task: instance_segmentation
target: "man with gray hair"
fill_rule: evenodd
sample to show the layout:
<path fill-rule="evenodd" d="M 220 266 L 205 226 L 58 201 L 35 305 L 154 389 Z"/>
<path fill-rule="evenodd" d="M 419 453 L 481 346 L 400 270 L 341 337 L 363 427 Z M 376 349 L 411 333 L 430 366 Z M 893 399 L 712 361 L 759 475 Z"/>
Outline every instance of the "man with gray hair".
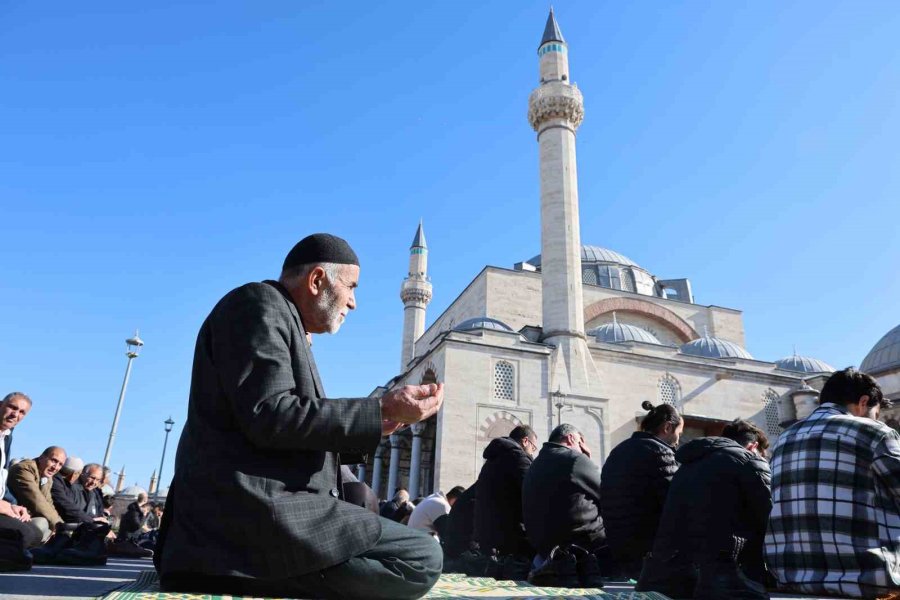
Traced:
<path fill-rule="evenodd" d="M 400 387 L 377 397 L 335 399 L 326 397 L 311 349 L 311 334 L 336 333 L 356 304 L 355 291 L 361 274 L 357 255 L 345 240 L 329 234 L 313 234 L 298 242 L 285 258 L 279 280 L 245 284 L 222 297 L 200 328 L 195 350 L 187 419 L 177 450 L 174 472 L 154 558 L 164 591 L 283 597 L 398 599 L 422 597 L 437 581 L 442 567 L 441 549 L 427 534 L 384 519 L 361 507 L 344 501 L 341 464 L 360 464 L 363 453 L 374 451 L 382 437 L 405 425 L 419 422 L 435 414 L 443 402 L 443 384 Z M 346 368 L 352 369 L 362 358 L 356 354 L 347 357 Z"/>
<path fill-rule="evenodd" d="M 53 478 L 63 465 L 66 459 L 65 449 L 51 445 L 38 458 L 22 460 L 10 469 L 9 480 L 9 488 L 19 504 L 25 507 L 32 517 L 32 522 L 42 530 L 44 542 L 48 539 L 62 519 L 53 505 L 51 491 L 53 484 Z"/>
<path fill-rule="evenodd" d="M 7 478 L 13 429 L 30 411 L 32 403 L 29 397 L 21 392 L 13 392 L 6 395 L 0 403 L 0 571 L 23 570 L 30 568 L 31 560 L 25 549 L 40 544 L 43 536 L 41 530 L 31 522 L 31 516 L 26 508 L 12 503 L 14 501 L 7 488 Z"/>
<path fill-rule="evenodd" d="M 97 464 L 90 464 L 86 466 L 80 458 L 72 456 L 68 458 L 62 468 L 54 477 L 51 495 L 57 511 L 64 522 L 69 523 L 89 523 L 100 520 L 104 520 L 102 514 L 102 496 L 99 500 L 99 513 L 97 509 L 98 498 L 93 493 L 102 474 L 102 469 Z M 88 509 L 89 500 L 93 500 L 90 513 Z"/>
<path fill-rule="evenodd" d="M 12 437 L 13 431 L 17 424 L 22 421 L 32 407 L 32 400 L 25 394 L 17 391 L 7 394 L 0 403 L 0 498 L 11 502 L 15 501 L 8 493 L 7 484 L 8 470 L 10 466 Z"/>
<path fill-rule="evenodd" d="M 590 460 L 591 452 L 582 434 L 573 425 L 562 423 L 553 430 L 525 476 L 523 486 L 523 517 L 527 538 L 538 554 L 530 580 L 537 585 L 561 585 L 566 587 L 593 586 L 600 584 L 596 559 L 591 559 L 591 567 L 580 557 L 572 557 L 563 549 L 571 544 L 592 553 L 606 548 L 605 528 L 599 511 L 600 501 L 600 469 Z M 551 563 L 550 558 L 564 557 L 571 562 L 571 572 L 564 572 L 561 565 Z M 575 559 L 584 564 L 584 572 L 576 573 Z"/>

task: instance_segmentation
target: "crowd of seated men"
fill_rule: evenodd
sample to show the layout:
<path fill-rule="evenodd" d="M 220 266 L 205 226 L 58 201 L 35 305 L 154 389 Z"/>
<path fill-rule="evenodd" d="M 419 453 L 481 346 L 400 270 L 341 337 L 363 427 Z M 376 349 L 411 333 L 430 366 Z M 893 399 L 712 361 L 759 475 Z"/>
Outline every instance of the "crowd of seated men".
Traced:
<path fill-rule="evenodd" d="M 151 506 L 145 493 L 141 494 L 128 508 L 120 523 L 118 533 L 113 532 L 112 495 L 103 496 L 103 485 L 108 486 L 109 471 L 95 463 L 86 464 L 79 458 L 69 455 L 59 446 L 49 446 L 36 458 L 11 461 L 13 431 L 31 410 L 32 400 L 23 392 L 14 392 L 6 395 L 0 403 L 0 523 L 0 571 L 28 570 L 33 564 L 95 565 L 105 564 L 108 555 L 148 557 L 153 555 L 154 529 L 159 527 L 162 506 Z"/>
<path fill-rule="evenodd" d="M 820 406 L 807 418 L 792 425 L 771 442 L 758 426 L 740 418 L 726 425 L 719 436 L 698 438 L 679 446 L 684 421 L 674 406 L 643 404 L 647 412 L 638 431 L 611 451 L 600 471 L 582 434 L 570 424 L 559 424 L 537 454 L 538 440 L 530 426 L 516 427 L 508 437 L 493 440 L 484 452 L 484 462 L 477 481 L 459 496 L 446 518 L 436 523 L 445 557 L 444 570 L 503 579 L 526 579 L 540 586 L 601 587 L 608 577 L 635 579 L 637 591 L 654 591 L 673 598 L 720 599 L 765 599 L 771 590 L 856 598 L 900 599 L 900 431 L 877 419 L 889 404 L 874 378 L 850 368 L 833 373 L 820 394 Z"/>

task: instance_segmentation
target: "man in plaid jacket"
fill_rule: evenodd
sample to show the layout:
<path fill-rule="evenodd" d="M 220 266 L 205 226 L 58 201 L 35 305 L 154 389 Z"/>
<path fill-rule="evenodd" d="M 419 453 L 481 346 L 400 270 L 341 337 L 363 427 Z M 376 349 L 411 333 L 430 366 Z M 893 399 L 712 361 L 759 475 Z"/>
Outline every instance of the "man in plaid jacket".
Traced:
<path fill-rule="evenodd" d="M 833 374 L 822 389 L 819 407 L 808 418 L 793 425 L 780 436 L 774 448 L 771 466 L 773 507 L 770 517 L 765 549 L 768 566 L 781 584 L 795 591 L 812 594 L 831 594 L 864 598 L 877 598 L 900 588 L 900 434 L 877 419 L 880 409 L 890 406 L 877 383 L 871 376 L 849 368 Z"/>

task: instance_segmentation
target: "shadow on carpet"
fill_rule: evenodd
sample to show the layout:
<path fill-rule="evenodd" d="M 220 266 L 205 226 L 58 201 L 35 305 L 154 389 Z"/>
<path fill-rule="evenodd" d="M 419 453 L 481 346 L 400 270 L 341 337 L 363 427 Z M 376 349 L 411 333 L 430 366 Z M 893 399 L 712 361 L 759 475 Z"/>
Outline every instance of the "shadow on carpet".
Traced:
<path fill-rule="evenodd" d="M 512 598 L 529 598 L 533 600 L 558 599 L 589 600 L 670 600 L 665 596 L 654 592 L 644 593 L 631 591 L 608 593 L 596 588 L 586 588 L 580 589 L 537 587 L 525 582 L 507 581 L 498 581 L 491 578 L 475 578 L 457 574 L 443 574 L 436 586 L 423 598 L 427 599 L 442 598 L 453 598 L 461 600 L 487 598 L 499 599 Z M 132 583 L 104 596 L 104 600 L 223 600 L 236 599 L 241 597 L 194 594 L 168 593 L 160 591 L 156 571 L 145 571 Z"/>

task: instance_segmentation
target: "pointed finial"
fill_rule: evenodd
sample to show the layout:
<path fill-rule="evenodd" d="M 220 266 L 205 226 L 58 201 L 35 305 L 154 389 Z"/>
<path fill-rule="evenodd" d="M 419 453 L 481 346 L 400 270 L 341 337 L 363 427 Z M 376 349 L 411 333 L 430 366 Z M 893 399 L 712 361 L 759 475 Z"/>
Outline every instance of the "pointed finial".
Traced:
<path fill-rule="evenodd" d="M 797 355 L 796 344 L 794 344 L 793 347 L 793 356 L 796 357 Z"/>
<path fill-rule="evenodd" d="M 616 313 L 617 312 L 613 311 L 613 322 L 614 326 L 617 326 L 617 318 Z M 551 9 L 552 11 L 552 8 Z"/>
<path fill-rule="evenodd" d="M 420 220 L 414 239 L 412 243 L 411 248 L 420 248 L 427 249 L 422 220 Z"/>
<path fill-rule="evenodd" d="M 708 325 L 704 325 L 704 337 L 709 337 Z"/>
<path fill-rule="evenodd" d="M 542 39 L 539 46 L 541 46 L 549 42 L 556 42 L 565 43 L 565 42 L 555 18 L 554 12 L 552 6 L 551 6 L 549 15 L 547 21 Z"/>

